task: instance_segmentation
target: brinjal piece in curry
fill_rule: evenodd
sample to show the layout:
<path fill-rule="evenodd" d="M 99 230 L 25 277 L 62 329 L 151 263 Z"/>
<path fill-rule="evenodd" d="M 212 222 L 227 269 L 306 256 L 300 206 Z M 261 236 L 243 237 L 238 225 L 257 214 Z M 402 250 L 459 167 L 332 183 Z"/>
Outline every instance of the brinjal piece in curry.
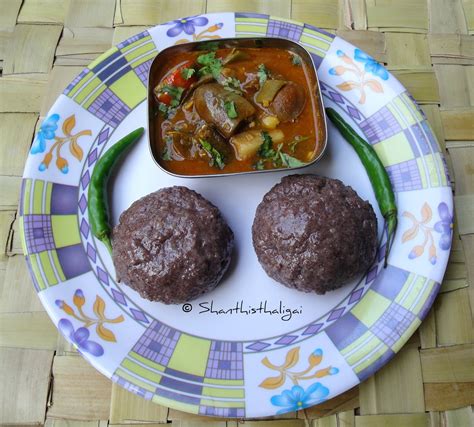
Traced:
<path fill-rule="evenodd" d="M 313 73 L 309 72 L 308 65 L 294 53 L 281 48 L 266 47 L 262 48 L 226 48 L 209 51 L 196 51 L 180 52 L 170 58 L 168 71 L 153 89 L 158 121 L 155 150 L 160 156 L 160 164 L 170 172 L 182 175 L 201 175 L 221 173 L 230 173 L 303 166 L 315 159 L 322 149 L 325 131 Z"/>

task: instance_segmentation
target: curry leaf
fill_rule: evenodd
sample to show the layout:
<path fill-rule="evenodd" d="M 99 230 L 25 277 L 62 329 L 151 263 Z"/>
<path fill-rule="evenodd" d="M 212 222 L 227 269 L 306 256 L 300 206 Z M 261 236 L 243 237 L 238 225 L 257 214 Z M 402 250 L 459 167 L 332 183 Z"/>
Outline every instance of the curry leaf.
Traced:
<path fill-rule="evenodd" d="M 279 144 L 276 150 L 273 147 L 273 142 L 271 137 L 268 132 L 262 131 L 261 134 L 263 142 L 259 149 L 258 153 L 261 158 L 267 160 L 272 160 L 274 167 L 285 167 L 290 168 L 304 166 L 305 163 L 296 158 L 291 156 L 288 154 L 281 151 L 284 144 Z M 264 162 L 257 162 L 256 167 L 258 170 L 263 169 L 265 165 Z"/>
<path fill-rule="evenodd" d="M 294 153 L 298 144 L 309 139 L 309 136 L 303 136 L 297 135 L 293 140 L 288 143 L 289 149 L 291 153 Z"/>
<path fill-rule="evenodd" d="M 282 152 L 279 152 L 279 154 L 281 161 L 283 165 L 284 166 L 288 168 L 300 167 L 305 165 L 305 163 L 294 157 Z"/>
<path fill-rule="evenodd" d="M 203 139 L 200 139 L 200 143 L 205 152 L 208 154 L 211 160 L 210 164 L 213 166 L 220 168 L 218 169 L 222 169 L 225 167 L 225 163 L 222 154 L 216 149 L 207 141 Z"/>

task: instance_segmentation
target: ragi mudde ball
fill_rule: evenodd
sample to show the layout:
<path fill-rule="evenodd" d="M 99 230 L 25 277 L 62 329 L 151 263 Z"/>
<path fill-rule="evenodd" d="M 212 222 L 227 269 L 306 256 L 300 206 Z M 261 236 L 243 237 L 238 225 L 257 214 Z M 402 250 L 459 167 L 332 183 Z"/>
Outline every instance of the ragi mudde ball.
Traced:
<path fill-rule="evenodd" d="M 266 194 L 257 208 L 252 230 L 253 245 L 259 261 L 266 273 L 272 278 L 290 288 L 305 292 L 313 292 L 320 294 L 339 288 L 349 281 L 367 270 L 374 260 L 377 248 L 377 220 L 373 209 L 369 202 L 362 200 L 352 188 L 344 185 L 340 180 L 314 175 L 292 175 L 285 177 Z"/>
<path fill-rule="evenodd" d="M 135 202 L 121 214 L 118 225 L 113 229 L 113 259 L 118 279 L 137 291 L 143 298 L 168 304 L 176 304 L 191 300 L 206 292 L 213 290 L 218 284 L 230 263 L 234 240 L 233 233 L 216 207 L 199 194 L 185 187 L 176 186 L 159 190 L 144 197 Z"/>

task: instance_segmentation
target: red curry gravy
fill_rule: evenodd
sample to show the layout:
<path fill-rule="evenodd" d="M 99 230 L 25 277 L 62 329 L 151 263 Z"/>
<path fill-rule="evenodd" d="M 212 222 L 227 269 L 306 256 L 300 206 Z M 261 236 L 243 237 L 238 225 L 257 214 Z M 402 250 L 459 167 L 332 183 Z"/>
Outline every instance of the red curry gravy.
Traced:
<path fill-rule="evenodd" d="M 312 161 L 319 155 L 324 143 L 325 131 L 316 91 L 317 85 L 305 62 L 292 52 L 277 48 L 243 48 L 239 49 L 219 49 L 214 52 L 181 52 L 172 57 L 166 74 L 154 90 L 155 99 L 158 111 L 155 142 L 159 145 L 154 149 L 160 156 L 159 163 L 167 170 L 178 175 L 205 175 L 302 166 Z"/>

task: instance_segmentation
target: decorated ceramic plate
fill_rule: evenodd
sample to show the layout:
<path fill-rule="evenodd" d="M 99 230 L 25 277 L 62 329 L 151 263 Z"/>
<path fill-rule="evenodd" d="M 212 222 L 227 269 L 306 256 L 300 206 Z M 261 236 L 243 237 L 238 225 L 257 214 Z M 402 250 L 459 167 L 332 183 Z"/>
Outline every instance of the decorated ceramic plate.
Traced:
<path fill-rule="evenodd" d="M 20 217 L 23 248 L 38 295 L 58 329 L 94 367 L 124 388 L 154 402 L 191 413 L 227 417 L 261 417 L 297 410 L 328 400 L 363 381 L 390 360 L 416 330 L 432 305 L 445 271 L 451 243 L 453 214 L 452 195 L 443 157 L 425 116 L 405 88 L 369 55 L 341 39 L 309 25 L 267 15 L 239 13 L 219 13 L 185 18 L 160 25 L 131 37 L 100 56 L 70 83 L 54 104 L 37 133 L 27 161 L 22 186 Z M 330 124 L 327 151 L 320 162 L 300 171 L 334 177 L 351 186 L 375 208 L 378 218 L 380 243 L 377 260 L 365 276 L 323 296 L 301 293 L 280 285 L 268 277 L 258 263 L 251 241 L 251 226 L 257 206 L 266 192 L 290 171 L 200 179 L 176 178 L 162 171 L 153 160 L 144 136 L 127 156 L 112 182 L 111 203 L 113 223 L 134 200 L 165 186 L 182 185 L 192 188 L 218 206 L 235 234 L 236 250 L 230 272 L 216 290 L 188 303 L 173 306 L 145 300 L 123 283 L 117 283 L 111 258 L 104 246 L 92 237 L 88 220 L 87 193 L 92 171 L 100 156 L 125 134 L 147 123 L 146 101 L 148 70 L 155 56 L 167 46 L 192 41 L 259 36 L 286 38 L 298 42 L 310 53 L 316 67 L 325 104 L 338 110 L 372 145 L 384 163 L 396 192 L 399 226 L 386 268 L 382 268 L 385 249 L 384 225 L 367 175 L 355 153 Z"/>

